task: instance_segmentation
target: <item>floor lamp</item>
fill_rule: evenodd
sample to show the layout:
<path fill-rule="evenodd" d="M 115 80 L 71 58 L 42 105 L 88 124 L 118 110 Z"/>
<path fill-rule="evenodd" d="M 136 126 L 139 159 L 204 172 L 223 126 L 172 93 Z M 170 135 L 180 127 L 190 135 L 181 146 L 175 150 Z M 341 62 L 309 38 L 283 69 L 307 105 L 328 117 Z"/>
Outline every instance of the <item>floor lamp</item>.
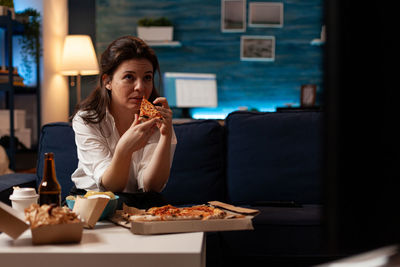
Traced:
<path fill-rule="evenodd" d="M 62 57 L 61 66 L 61 74 L 68 76 L 77 76 L 77 81 L 76 85 L 77 93 L 77 103 L 80 103 L 81 99 L 81 75 L 95 75 L 99 73 L 98 63 L 95 51 L 90 36 L 86 35 L 67 35 L 64 41 L 63 53 Z"/>

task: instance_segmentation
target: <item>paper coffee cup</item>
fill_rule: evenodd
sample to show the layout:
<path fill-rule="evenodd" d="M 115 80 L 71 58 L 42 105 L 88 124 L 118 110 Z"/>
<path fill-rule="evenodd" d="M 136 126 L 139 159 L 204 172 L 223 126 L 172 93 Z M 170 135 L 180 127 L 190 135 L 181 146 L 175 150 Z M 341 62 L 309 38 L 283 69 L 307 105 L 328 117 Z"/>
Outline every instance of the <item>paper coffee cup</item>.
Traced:
<path fill-rule="evenodd" d="M 17 210 L 23 212 L 25 208 L 29 207 L 31 204 L 36 203 L 38 202 L 38 198 L 39 196 L 36 192 L 35 188 L 23 188 L 15 187 L 13 193 L 10 197 L 10 199 L 12 203 L 12 207 Z"/>

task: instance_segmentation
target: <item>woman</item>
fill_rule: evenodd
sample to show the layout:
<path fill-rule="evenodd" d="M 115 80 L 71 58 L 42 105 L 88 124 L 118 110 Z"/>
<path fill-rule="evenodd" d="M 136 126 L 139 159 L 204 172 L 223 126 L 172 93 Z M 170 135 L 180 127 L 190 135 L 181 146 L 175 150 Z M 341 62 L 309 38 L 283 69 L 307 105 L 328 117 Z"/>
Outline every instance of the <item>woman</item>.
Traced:
<path fill-rule="evenodd" d="M 79 161 L 77 170 L 71 175 L 76 187 L 72 193 L 82 193 L 86 190 L 122 192 L 122 201 L 132 205 L 144 206 L 137 201 L 147 202 L 143 205 L 150 205 L 163 204 L 160 195 L 152 193 L 138 194 L 138 192 L 160 192 L 167 182 L 177 141 L 172 126 L 172 112 L 165 98 L 159 97 L 154 84 L 154 79 L 156 72 L 160 73 L 158 60 L 153 50 L 140 39 L 132 36 L 125 36 L 117 39 L 110 44 L 102 55 L 100 62 L 100 84 L 78 107 L 72 121 L 72 125 L 74 129 Z M 153 103 L 163 116 L 162 120 L 154 119 L 140 123 L 139 118 L 140 105 L 143 97 Z"/>

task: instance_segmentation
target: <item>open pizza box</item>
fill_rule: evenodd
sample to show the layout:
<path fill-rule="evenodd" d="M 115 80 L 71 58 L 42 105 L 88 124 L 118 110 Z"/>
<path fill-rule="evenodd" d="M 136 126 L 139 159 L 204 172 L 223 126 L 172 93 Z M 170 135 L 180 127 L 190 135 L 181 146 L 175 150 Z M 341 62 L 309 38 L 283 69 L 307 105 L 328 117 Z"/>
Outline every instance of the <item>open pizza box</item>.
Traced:
<path fill-rule="evenodd" d="M 206 232 L 223 231 L 246 230 L 253 230 L 252 219 L 260 212 L 257 210 L 244 208 L 231 205 L 217 201 L 210 201 L 209 205 L 223 209 L 228 215 L 223 219 L 195 220 L 185 220 L 163 221 L 136 221 L 128 222 L 123 219 L 123 213 L 128 212 L 132 214 L 144 212 L 141 210 L 136 209 L 133 207 L 124 207 L 126 211 L 122 210 L 117 211 L 111 219 L 113 222 L 126 228 L 130 228 L 132 233 L 144 235 L 191 232 Z"/>

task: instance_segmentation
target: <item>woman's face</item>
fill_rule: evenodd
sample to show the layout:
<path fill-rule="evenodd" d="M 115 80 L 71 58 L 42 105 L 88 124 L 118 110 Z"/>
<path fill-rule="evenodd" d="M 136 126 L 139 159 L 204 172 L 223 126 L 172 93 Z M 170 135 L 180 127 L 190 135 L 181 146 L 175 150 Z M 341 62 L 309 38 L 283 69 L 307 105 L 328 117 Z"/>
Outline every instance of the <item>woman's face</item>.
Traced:
<path fill-rule="evenodd" d="M 124 108 L 138 113 L 140 109 L 140 104 L 143 97 L 147 99 L 150 97 L 153 87 L 154 70 L 150 61 L 146 59 L 131 59 L 129 60 L 123 61 L 115 71 L 113 75 L 112 80 L 106 83 L 106 89 L 111 90 L 111 105 L 115 107 Z"/>

